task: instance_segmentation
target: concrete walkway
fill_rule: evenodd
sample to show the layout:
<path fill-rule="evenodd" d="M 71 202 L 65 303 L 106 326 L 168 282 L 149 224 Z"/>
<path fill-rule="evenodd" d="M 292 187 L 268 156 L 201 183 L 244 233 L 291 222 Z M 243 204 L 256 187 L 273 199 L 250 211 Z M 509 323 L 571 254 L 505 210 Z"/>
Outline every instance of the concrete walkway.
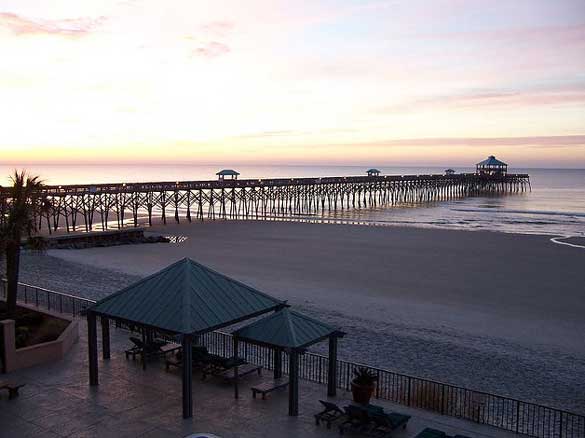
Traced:
<path fill-rule="evenodd" d="M 139 362 L 125 359 L 123 351 L 128 345 L 128 332 L 112 329 L 112 358 L 108 361 L 100 361 L 100 385 L 90 389 L 88 378 L 86 323 L 80 324 L 80 340 L 63 361 L 19 371 L 1 377 L 26 384 L 18 398 L 10 401 L 4 393 L 0 400 L 0 437 L 163 437 L 183 437 L 195 432 L 213 433 L 223 438 L 242 437 L 338 437 L 337 426 L 328 431 L 324 426 L 315 426 L 313 415 L 321 409 L 318 400 L 326 398 L 326 386 L 300 381 L 300 416 L 295 418 L 287 416 L 288 400 L 286 390 L 275 393 L 267 400 L 253 399 L 249 387 L 262 378 L 255 375 L 247 376 L 240 386 L 240 399 L 234 400 L 232 387 L 218 379 L 211 378 L 204 382 L 194 375 L 194 418 L 187 420 L 181 419 L 181 378 L 177 369 L 166 373 L 163 362 L 150 363 L 147 370 L 143 371 Z M 407 428 L 394 434 L 394 438 L 412 438 L 426 427 L 441 429 L 451 435 L 459 434 L 474 437 L 507 438 L 515 435 L 494 428 L 376 400 L 375 404 L 383 405 L 386 410 L 413 415 Z M 342 405 L 352 394 L 341 391 L 336 402 Z"/>

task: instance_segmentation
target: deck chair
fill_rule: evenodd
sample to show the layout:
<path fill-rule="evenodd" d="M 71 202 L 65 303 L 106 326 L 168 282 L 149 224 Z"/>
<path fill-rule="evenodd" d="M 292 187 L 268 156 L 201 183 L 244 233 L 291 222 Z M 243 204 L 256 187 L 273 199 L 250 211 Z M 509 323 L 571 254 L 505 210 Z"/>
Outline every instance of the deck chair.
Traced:
<path fill-rule="evenodd" d="M 388 414 L 384 413 L 375 413 L 368 415 L 375 425 L 370 431 L 372 435 L 380 437 L 388 437 L 397 429 L 401 427 L 405 428 L 410 418 L 410 416 L 393 412 Z"/>
<path fill-rule="evenodd" d="M 447 434 L 443 431 L 431 428 L 426 428 L 418 434 L 415 438 L 447 438 Z"/>
<path fill-rule="evenodd" d="M 324 409 L 322 412 L 315 414 L 315 419 L 316 425 L 319 425 L 321 421 L 325 422 L 327 429 L 331 429 L 331 424 L 345 416 L 344 412 L 337 404 L 322 400 L 318 401 L 323 405 Z"/>
<path fill-rule="evenodd" d="M 366 432 L 371 429 L 371 425 L 369 417 L 367 412 L 363 409 L 357 406 L 349 405 L 344 407 L 345 415 L 345 419 L 339 426 L 339 434 L 342 435 L 347 431 L 362 433 Z"/>
<path fill-rule="evenodd" d="M 160 349 L 167 343 L 163 341 L 154 341 L 150 343 L 144 343 L 141 339 L 132 336 L 128 339 L 135 345 L 129 349 L 125 350 L 126 359 L 130 356 L 134 359 L 136 355 L 144 354 L 147 356 L 155 355 L 163 351 Z"/>
<path fill-rule="evenodd" d="M 235 357 L 225 358 L 221 356 L 215 355 L 208 355 L 208 361 L 207 365 L 203 369 L 202 380 L 205 380 L 208 375 L 219 375 L 224 373 L 229 370 L 231 370 L 237 366 L 243 365 L 247 363 L 243 358 L 239 358 Z"/>

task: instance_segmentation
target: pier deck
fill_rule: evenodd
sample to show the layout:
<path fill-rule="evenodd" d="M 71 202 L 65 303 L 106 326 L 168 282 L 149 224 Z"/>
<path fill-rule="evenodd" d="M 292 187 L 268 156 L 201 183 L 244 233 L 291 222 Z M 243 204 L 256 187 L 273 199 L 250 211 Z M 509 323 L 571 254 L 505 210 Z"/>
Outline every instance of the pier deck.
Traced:
<path fill-rule="evenodd" d="M 39 219 L 39 226 L 50 231 L 63 228 L 69 231 L 115 228 L 127 226 L 139 226 L 139 216 L 148 217 L 148 224 L 152 225 L 154 217 L 166 224 L 169 215 L 178 223 L 183 217 L 186 221 L 211 219 L 264 219 L 268 218 L 318 214 L 324 211 L 351 208 L 364 208 L 387 205 L 428 203 L 470 196 L 513 193 L 525 191 L 530 187 L 529 176 L 525 174 L 492 175 L 462 174 L 440 175 L 403 175 L 260 179 L 164 182 L 47 186 L 44 190 L 48 207 L 44 216 Z M 10 201 L 9 189 L 0 189 L 0 214 Z"/>

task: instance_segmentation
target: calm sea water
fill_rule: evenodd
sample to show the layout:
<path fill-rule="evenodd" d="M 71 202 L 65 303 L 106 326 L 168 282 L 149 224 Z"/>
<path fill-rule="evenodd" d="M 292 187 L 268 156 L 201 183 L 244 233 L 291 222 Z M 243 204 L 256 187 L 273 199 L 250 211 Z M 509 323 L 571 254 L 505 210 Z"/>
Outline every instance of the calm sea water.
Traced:
<path fill-rule="evenodd" d="M 528 173 L 531 178 L 532 192 L 494 197 L 477 197 L 441 202 L 425 205 L 346 210 L 329 213 L 323 216 L 307 218 L 313 220 L 346 221 L 375 225 L 395 225 L 473 230 L 486 230 L 515 233 L 540 234 L 585 237 L 585 170 L 529 169 L 517 168 L 509 171 L 519 173 Z M 219 166 L 173 165 L 26 165 L 29 171 L 40 176 L 49 184 L 157 181 L 201 180 L 214 179 Z M 333 176 L 362 175 L 366 169 L 362 166 L 236 166 L 242 178 Z M 383 174 L 416 174 L 441 173 L 443 168 L 413 167 L 406 168 L 380 167 Z M 15 166 L 0 165 L 0 185 L 8 184 L 7 177 Z M 456 172 L 471 172 L 472 168 L 456 168 Z"/>

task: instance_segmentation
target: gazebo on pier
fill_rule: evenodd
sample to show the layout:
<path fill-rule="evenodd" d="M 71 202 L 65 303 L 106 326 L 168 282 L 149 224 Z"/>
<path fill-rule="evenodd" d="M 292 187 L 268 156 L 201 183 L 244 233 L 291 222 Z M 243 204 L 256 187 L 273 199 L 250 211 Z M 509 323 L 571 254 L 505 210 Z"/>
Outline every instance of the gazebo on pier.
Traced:
<path fill-rule="evenodd" d="M 485 160 L 481 162 L 476 164 L 476 173 L 479 175 L 488 175 L 492 176 L 497 175 L 505 176 L 507 173 L 507 164 L 495 158 L 495 156 L 491 155 Z"/>
<path fill-rule="evenodd" d="M 337 368 L 337 340 L 346 334 L 327 324 L 287 308 L 282 309 L 233 332 L 235 353 L 236 357 L 240 340 L 274 349 L 274 380 L 282 378 L 282 353 L 287 352 L 289 363 L 289 382 L 288 386 L 289 396 L 289 416 L 298 416 L 299 378 L 299 358 L 310 345 L 329 339 L 328 374 L 327 396 L 336 396 Z M 238 397 L 238 385 L 236 377 L 235 382 L 235 397 Z M 234 375 L 237 376 L 237 369 Z"/>
<path fill-rule="evenodd" d="M 192 379 L 192 346 L 194 341 L 203 334 L 286 307 L 286 302 L 279 300 L 214 271 L 189 259 L 183 259 L 154 274 L 99 301 L 87 310 L 89 363 L 89 382 L 92 387 L 98 385 L 98 361 L 97 318 L 101 318 L 103 360 L 110 359 L 110 347 L 109 324 L 110 319 L 141 329 L 143 340 L 150 339 L 157 333 L 173 336 L 182 344 L 182 357 L 183 417 L 188 418 L 193 416 Z"/>
<path fill-rule="evenodd" d="M 225 177 L 230 177 L 230 179 L 237 179 L 240 174 L 240 173 L 232 169 L 224 169 L 220 171 L 215 174 L 217 175 L 219 180 L 223 180 L 227 178 Z"/>
<path fill-rule="evenodd" d="M 372 168 L 367 170 L 367 174 L 369 177 L 376 176 L 380 176 L 381 172 L 381 171 L 375 168 Z"/>

